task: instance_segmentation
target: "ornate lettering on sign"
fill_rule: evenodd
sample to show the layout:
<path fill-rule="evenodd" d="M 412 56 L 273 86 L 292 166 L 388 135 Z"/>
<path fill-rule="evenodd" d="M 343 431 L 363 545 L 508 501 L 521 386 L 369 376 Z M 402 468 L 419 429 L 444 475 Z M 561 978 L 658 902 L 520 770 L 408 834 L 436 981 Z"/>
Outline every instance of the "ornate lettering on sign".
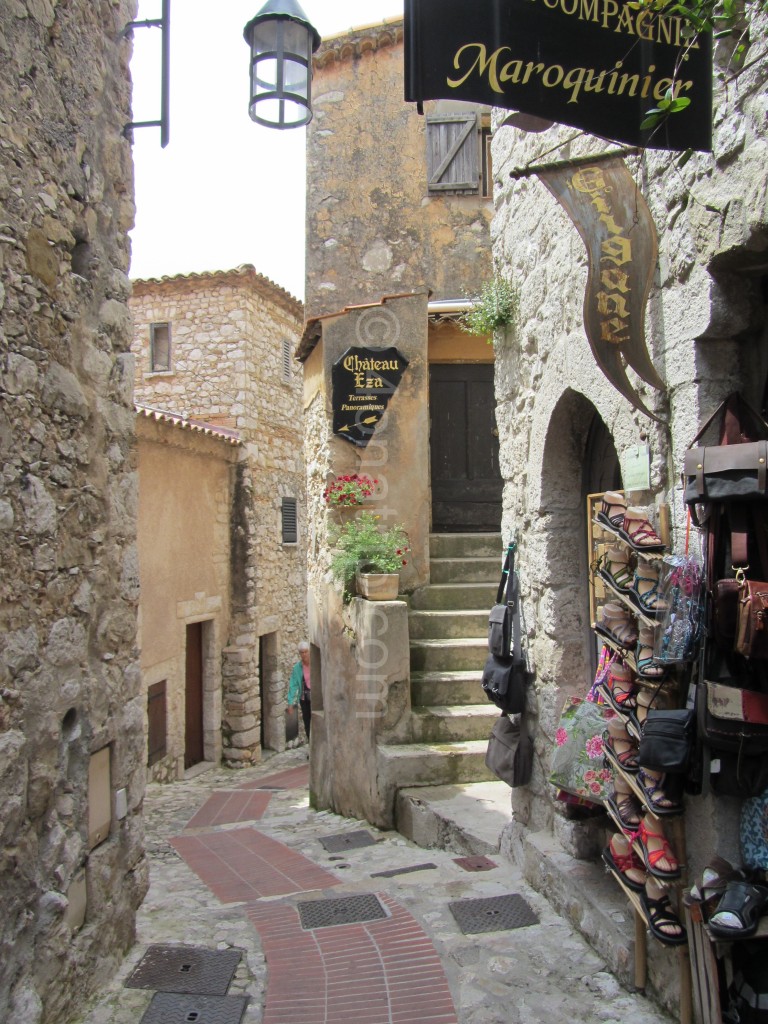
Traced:
<path fill-rule="evenodd" d="M 384 415 L 408 365 L 408 361 L 396 348 L 376 349 L 360 348 L 348 350 L 332 367 L 333 403 L 333 433 L 359 447 L 366 447 L 377 425 Z"/>

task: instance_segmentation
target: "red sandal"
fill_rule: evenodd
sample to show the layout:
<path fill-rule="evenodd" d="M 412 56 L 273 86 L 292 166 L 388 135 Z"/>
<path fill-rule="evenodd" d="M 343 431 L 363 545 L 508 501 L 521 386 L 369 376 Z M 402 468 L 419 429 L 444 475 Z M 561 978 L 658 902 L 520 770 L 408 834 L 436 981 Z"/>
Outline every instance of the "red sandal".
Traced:
<path fill-rule="evenodd" d="M 598 688 L 608 703 L 618 714 L 625 715 L 637 709 L 636 688 L 632 680 L 631 670 L 625 664 L 617 664 L 611 666 L 606 677 Z"/>
<path fill-rule="evenodd" d="M 619 532 L 621 537 L 636 551 L 641 553 L 663 551 L 665 545 L 651 525 L 644 510 L 640 508 L 628 508 L 624 517 L 623 525 Z"/>
<path fill-rule="evenodd" d="M 646 880 L 646 874 L 641 860 L 630 846 L 627 837 L 614 835 L 611 839 L 609 845 L 602 853 L 602 859 L 610 871 L 626 886 L 636 892 L 644 891 Z"/>
<path fill-rule="evenodd" d="M 637 835 L 637 841 L 647 872 L 658 879 L 674 879 L 681 876 L 681 868 L 665 836 L 660 832 L 654 832 L 648 829 L 645 820 L 641 820 Z M 675 867 L 665 871 L 658 869 L 657 864 L 662 860 L 666 860 Z M 648 848 L 648 840 L 658 840 L 662 847 L 652 850 Z"/>

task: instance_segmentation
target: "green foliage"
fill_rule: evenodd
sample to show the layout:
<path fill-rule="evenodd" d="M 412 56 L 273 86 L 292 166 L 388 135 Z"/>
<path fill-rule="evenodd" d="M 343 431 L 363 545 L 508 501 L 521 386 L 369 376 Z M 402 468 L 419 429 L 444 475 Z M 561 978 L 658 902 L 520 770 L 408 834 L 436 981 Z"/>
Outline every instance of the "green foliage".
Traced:
<path fill-rule="evenodd" d="M 472 308 L 460 318 L 459 325 L 463 331 L 472 335 L 487 336 L 490 342 L 496 330 L 505 328 L 515 321 L 519 305 L 519 295 L 516 287 L 503 278 L 494 278 L 483 287 L 480 297 Z"/>
<path fill-rule="evenodd" d="M 407 563 L 406 555 L 409 551 L 409 540 L 402 526 L 397 525 L 387 528 L 380 528 L 380 516 L 364 511 L 337 530 L 332 538 L 335 548 L 330 567 L 333 578 L 344 585 L 344 599 L 349 601 L 354 591 L 354 581 L 357 572 L 390 573 L 400 572 Z"/>

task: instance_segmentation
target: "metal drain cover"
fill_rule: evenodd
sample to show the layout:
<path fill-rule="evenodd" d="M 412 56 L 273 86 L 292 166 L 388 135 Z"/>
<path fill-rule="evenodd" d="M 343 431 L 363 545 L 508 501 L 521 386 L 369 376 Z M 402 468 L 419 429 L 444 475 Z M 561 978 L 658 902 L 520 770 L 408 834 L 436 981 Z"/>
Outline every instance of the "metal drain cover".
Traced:
<path fill-rule="evenodd" d="M 360 830 L 328 836 L 320 839 L 319 841 L 327 851 L 332 853 L 343 852 L 350 849 L 367 847 L 376 843 L 376 841 L 366 830 Z"/>
<path fill-rule="evenodd" d="M 404 874 L 431 869 L 436 869 L 437 865 L 431 862 L 428 862 L 407 867 L 397 868 L 371 873 L 370 877 L 374 878 L 377 877 L 389 878 Z"/>
<path fill-rule="evenodd" d="M 468 934 L 516 929 L 539 923 L 539 918 L 523 898 L 518 893 L 496 897 L 462 900 L 449 903 L 449 908 L 462 932 Z"/>
<path fill-rule="evenodd" d="M 156 993 L 139 1024 L 240 1024 L 248 1002 L 248 996 L 211 996 L 168 993 Z"/>
<path fill-rule="evenodd" d="M 308 930 L 343 924 L 361 923 L 386 918 L 387 912 L 374 894 L 363 894 L 349 897 L 333 898 L 303 902 L 298 905 L 302 928 Z"/>
<path fill-rule="evenodd" d="M 499 866 L 489 858 L 481 855 L 457 858 L 454 858 L 454 862 L 463 869 L 470 872 L 477 872 L 490 870 Z"/>
<path fill-rule="evenodd" d="M 193 946 L 151 945 L 125 983 L 125 987 L 153 989 L 160 992 L 222 996 L 226 994 L 242 955 L 241 950 L 214 950 Z"/>

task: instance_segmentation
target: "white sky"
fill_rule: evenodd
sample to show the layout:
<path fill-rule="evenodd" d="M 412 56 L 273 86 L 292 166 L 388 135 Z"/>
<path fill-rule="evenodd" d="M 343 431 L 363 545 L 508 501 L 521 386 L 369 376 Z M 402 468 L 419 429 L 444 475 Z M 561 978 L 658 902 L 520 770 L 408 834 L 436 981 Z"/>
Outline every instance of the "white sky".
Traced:
<path fill-rule="evenodd" d="M 140 278 L 229 269 L 246 262 L 299 298 L 304 295 L 305 218 L 305 128 L 279 131 L 258 126 L 248 117 L 249 49 L 243 38 L 243 27 L 264 5 L 264 0 L 171 0 L 170 143 L 162 150 L 158 128 L 143 128 L 134 132 L 136 225 L 132 233 L 131 277 Z M 299 0 L 307 17 L 324 37 L 403 14 L 403 0 Z M 145 27 L 134 32 L 134 55 L 131 67 L 134 84 L 134 121 L 153 120 L 159 118 L 159 29 Z M 160 0 L 140 0 L 139 20 L 160 17 Z"/>

